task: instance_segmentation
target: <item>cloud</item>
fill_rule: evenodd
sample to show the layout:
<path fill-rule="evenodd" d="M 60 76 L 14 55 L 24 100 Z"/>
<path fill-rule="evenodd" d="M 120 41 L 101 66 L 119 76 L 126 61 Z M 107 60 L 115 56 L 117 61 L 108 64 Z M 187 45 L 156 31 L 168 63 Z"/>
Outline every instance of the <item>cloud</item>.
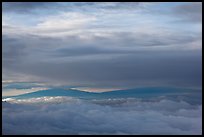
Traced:
<path fill-rule="evenodd" d="M 193 41 L 197 41 L 197 37 L 181 36 L 179 39 L 172 35 L 160 37 L 154 36 L 150 37 L 147 33 L 144 37 L 138 37 L 131 33 L 116 33 L 109 37 L 102 37 L 95 36 L 91 39 L 84 39 L 76 36 L 66 37 L 66 39 L 34 36 L 30 35 L 24 38 L 18 37 L 13 39 L 14 42 L 7 37 L 3 37 L 3 69 L 9 70 L 17 73 L 21 73 L 26 75 L 37 76 L 39 80 L 47 80 L 55 82 L 61 82 L 65 84 L 82 84 L 88 86 L 91 84 L 99 86 L 134 86 L 142 84 L 142 85 L 163 84 L 169 84 L 186 86 L 201 85 L 201 53 L 199 49 L 191 50 L 183 47 L 182 41 L 186 41 L 186 44 L 190 44 Z M 154 45 L 155 40 L 164 44 L 152 46 Z M 7 60 L 13 60 L 12 64 Z M 20 49 L 21 45 L 24 47 Z"/>
<path fill-rule="evenodd" d="M 7 2 L 3 2 L 3 12 L 8 12 L 30 14 L 34 14 L 38 13 L 37 10 L 41 10 L 42 12 L 45 8 L 47 9 L 51 9 L 65 11 L 87 11 L 89 7 L 90 8 L 104 10 L 115 10 L 132 9 L 136 10 L 140 7 L 144 7 L 144 5 L 148 5 L 148 3 L 134 2 L 98 2 L 74 2 L 70 3 L 62 2 L 23 2 L 13 2 L 11 3 Z M 78 7 L 80 7 L 80 9 L 75 9 Z M 49 12 L 48 10 L 47 12 Z"/>
<path fill-rule="evenodd" d="M 2 46 L 3 46 L 2 51 L 2 59 L 3 65 L 5 64 L 9 65 L 10 64 L 15 63 L 22 59 L 23 56 L 26 56 L 26 52 L 24 52 L 25 46 L 24 44 L 17 39 L 15 38 L 4 36 L 3 35 Z M 16 46 L 17 45 L 19 46 Z"/>
<path fill-rule="evenodd" d="M 44 81 L 52 81 L 52 83 L 61 82 L 65 84 L 82 84 L 88 86 L 92 85 L 102 86 L 106 85 L 119 86 L 130 86 L 156 84 L 169 84 L 186 86 L 201 85 L 201 63 L 202 35 L 201 31 L 197 25 L 193 23 L 190 28 L 185 26 L 190 24 L 184 22 L 176 24 L 171 21 L 175 21 L 180 14 L 184 16 L 182 12 L 178 15 L 170 14 L 161 20 L 159 14 L 156 15 L 145 12 L 146 8 L 150 11 L 156 8 L 162 11 L 166 11 L 166 7 L 170 11 L 185 10 L 200 4 L 184 3 L 175 3 L 168 5 L 169 3 L 148 4 L 140 3 L 55 3 L 53 4 L 47 3 L 31 3 L 24 9 L 26 3 L 4 3 L 3 7 L 4 25 L 2 26 L 3 42 L 3 76 L 15 79 L 36 79 Z M 27 10 L 36 11 L 45 8 L 51 9 L 57 13 L 53 14 L 44 12 L 36 14 L 26 13 Z M 25 15 L 22 15 L 17 11 L 25 9 Z M 15 14 L 9 6 L 14 7 Z M 194 14 L 201 14 L 196 10 Z M 56 10 L 55 6 L 62 10 Z M 123 9 L 121 12 L 117 9 Z M 193 16 L 192 14 L 186 16 Z"/>
<path fill-rule="evenodd" d="M 20 101 L 20 100 L 15 103 L 11 100 L 7 102 L 3 102 L 3 107 L 2 112 L 3 134 L 175 134 L 202 134 L 202 106 L 193 106 L 185 102 L 178 102 L 166 99 L 150 102 L 146 101 L 134 100 L 114 106 L 110 104 L 102 105 L 97 104 L 91 101 L 85 101 L 72 98 L 58 97 L 43 97 L 45 98 L 27 99 L 29 100 Z M 118 100 L 112 100 L 117 104 Z M 107 99 L 103 101 L 107 103 Z M 41 101 L 45 103 L 38 103 Z"/>
<path fill-rule="evenodd" d="M 86 15 L 79 13 L 72 12 L 70 13 L 65 13 L 57 16 L 53 16 L 44 20 L 42 23 L 37 24 L 36 28 L 33 29 L 36 30 L 37 33 L 52 33 L 65 32 L 73 30 L 79 29 L 79 30 L 84 28 L 87 24 L 96 20 L 96 18 L 94 16 Z M 56 21 L 57 19 L 57 23 Z"/>
<path fill-rule="evenodd" d="M 183 18 L 183 21 L 188 21 L 197 23 L 201 23 L 202 21 L 202 3 L 200 2 L 190 2 L 192 3 L 187 3 L 180 5 L 176 7 L 175 8 L 175 14 L 178 16 Z"/>
<path fill-rule="evenodd" d="M 120 3 L 48 3 L 24 2 L 8 3 L 4 2 L 2 6 L 3 10 L 2 20 L 2 58 L 3 80 L 20 81 L 41 81 L 49 83 L 49 85 L 63 85 L 93 87 L 127 88 L 139 86 L 157 86 L 202 87 L 202 33 L 200 24 L 202 21 L 202 3 Z M 166 99 L 148 102 L 142 101 L 106 100 L 100 102 L 94 101 L 90 102 L 69 98 L 45 98 L 47 97 L 28 100 L 11 100 L 7 102 L 3 102 L 3 134 L 119 134 L 201 134 L 202 124 L 202 118 L 201 114 L 202 106 L 193 106 L 184 101 L 179 102 Z"/>
<path fill-rule="evenodd" d="M 13 3 L 7 2 L 3 2 L 3 12 L 11 13 L 15 13 L 17 14 L 21 13 L 26 14 L 35 14 L 37 10 L 41 10 L 41 11 L 45 9 L 46 8 L 55 8 L 59 6 L 60 4 L 56 2 L 55 3 L 51 2 L 39 2 L 41 3 L 37 2 L 11 2 Z"/>

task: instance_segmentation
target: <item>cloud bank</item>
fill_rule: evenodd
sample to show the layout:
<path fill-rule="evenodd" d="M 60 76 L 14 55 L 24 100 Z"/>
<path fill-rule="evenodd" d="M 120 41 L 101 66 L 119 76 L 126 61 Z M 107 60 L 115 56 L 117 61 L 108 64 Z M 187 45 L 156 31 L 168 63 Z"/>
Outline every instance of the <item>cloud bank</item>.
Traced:
<path fill-rule="evenodd" d="M 117 100 L 112 100 L 113 103 L 107 104 L 107 100 L 103 100 L 106 104 L 101 105 L 95 102 L 63 97 L 44 97 L 42 98 L 36 98 L 24 100 L 11 100 L 7 102 L 3 102 L 3 107 L 2 111 L 3 117 L 3 134 L 78 134 L 175 134 L 202 134 L 202 106 L 191 105 L 184 101 L 178 102 L 166 99 L 150 102 L 139 100 L 127 100 L 119 105 Z"/>

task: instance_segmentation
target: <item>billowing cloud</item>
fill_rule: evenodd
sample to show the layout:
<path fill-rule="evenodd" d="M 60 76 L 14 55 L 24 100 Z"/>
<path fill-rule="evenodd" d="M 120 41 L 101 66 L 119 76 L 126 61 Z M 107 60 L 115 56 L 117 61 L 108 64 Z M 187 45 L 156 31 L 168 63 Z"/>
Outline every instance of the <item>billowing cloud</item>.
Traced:
<path fill-rule="evenodd" d="M 103 100 L 97 103 L 96 101 L 85 101 L 67 97 L 42 97 L 44 98 L 39 98 L 23 100 L 6 100 L 9 102 L 3 102 L 2 116 L 3 116 L 2 122 L 3 134 L 30 134 L 34 135 L 45 134 L 170 134 L 174 135 L 183 134 L 202 134 L 202 106 L 200 105 L 195 106 L 183 101 L 179 102 L 166 99 L 155 101 L 151 101 L 131 100 L 127 100 L 124 102 L 121 100 Z M 123 102 L 119 105 L 118 102 Z"/>

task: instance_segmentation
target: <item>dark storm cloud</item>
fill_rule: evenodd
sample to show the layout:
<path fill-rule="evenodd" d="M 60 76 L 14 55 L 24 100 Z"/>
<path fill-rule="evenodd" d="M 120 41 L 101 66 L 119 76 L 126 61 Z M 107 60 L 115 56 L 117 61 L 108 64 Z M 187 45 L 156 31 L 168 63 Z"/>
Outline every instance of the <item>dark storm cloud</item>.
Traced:
<path fill-rule="evenodd" d="M 184 22 L 186 19 L 186 21 L 197 22 L 202 22 L 202 3 L 200 2 L 193 2 L 189 3 L 177 6 L 176 8 L 175 6 L 175 13 L 176 15 L 181 17 L 184 18 Z"/>
<path fill-rule="evenodd" d="M 20 40 L 19 42 L 19 39 L 7 37 L 8 36 L 3 36 L 2 39 L 2 56 L 3 64 L 9 65 L 17 62 L 24 56 L 26 55 L 26 52 L 24 52 L 25 46 Z"/>
<path fill-rule="evenodd" d="M 9 70 L 14 72 L 37 76 L 41 77 L 42 80 L 46 79 L 52 81 L 68 84 L 70 83 L 78 85 L 116 86 L 120 86 L 124 87 L 127 86 L 164 84 L 188 86 L 201 86 L 201 80 L 202 68 L 201 65 L 201 53 L 197 50 L 194 51 L 184 50 L 179 51 L 171 50 L 160 51 L 159 48 L 153 51 L 149 50 L 137 49 L 137 47 L 161 46 L 165 47 L 176 44 L 179 46 L 182 42 L 187 44 L 190 42 L 198 40 L 198 38 L 189 36 L 182 35 L 178 38 L 173 35 L 160 37 L 156 36 L 151 37 L 145 33 L 145 37 L 134 35 L 131 33 L 117 33 L 110 38 L 100 37 L 93 37 L 91 41 L 83 40 L 76 36 L 70 37 L 66 37 L 66 39 L 45 37 L 41 37 L 33 35 L 22 37 L 10 38 L 9 36 L 3 35 L 3 69 Z M 8 61 L 12 59 L 12 63 Z"/>
<path fill-rule="evenodd" d="M 67 42 L 67 47 L 55 50 L 49 53 L 52 57 L 52 55 L 56 57 L 69 56 L 80 56 L 100 54 L 140 54 L 141 52 L 132 48 L 140 47 L 138 48 L 156 47 L 158 46 L 163 47 L 167 47 L 176 44 L 179 46 L 177 47 L 184 45 L 182 44 L 186 44 L 197 41 L 201 38 L 196 36 L 192 36 L 186 35 L 185 34 L 181 35 L 182 34 L 173 35 L 153 36 L 149 34 L 144 34 L 124 33 L 114 33 L 112 37 L 111 38 L 105 37 L 94 36 L 92 39 L 92 42 L 89 42 L 83 41 L 79 38 L 75 37 L 67 38 L 68 44 Z M 56 43 L 57 46 L 57 44 L 54 40 L 52 44 Z M 69 45 L 73 45 L 70 48 Z"/>
<path fill-rule="evenodd" d="M 67 62 L 69 61 L 59 62 L 58 61 L 52 62 L 43 62 L 39 61 L 35 62 L 25 62 L 13 65 L 10 69 L 17 70 L 26 74 L 30 74 L 34 75 L 57 82 L 61 82 L 67 84 L 71 83 L 73 84 L 80 85 L 109 86 L 117 86 L 128 87 L 142 85 L 155 85 L 160 84 L 167 85 L 190 86 L 201 86 L 201 80 L 202 70 L 200 54 L 196 53 L 184 53 L 173 52 L 161 53 L 157 52 L 153 53 L 144 53 L 142 54 L 128 55 L 124 57 L 113 58 L 108 60 L 107 59 L 83 60 L 83 56 L 80 61 Z M 103 58 L 103 54 L 101 57 Z M 94 56 L 91 57 L 94 58 Z"/>

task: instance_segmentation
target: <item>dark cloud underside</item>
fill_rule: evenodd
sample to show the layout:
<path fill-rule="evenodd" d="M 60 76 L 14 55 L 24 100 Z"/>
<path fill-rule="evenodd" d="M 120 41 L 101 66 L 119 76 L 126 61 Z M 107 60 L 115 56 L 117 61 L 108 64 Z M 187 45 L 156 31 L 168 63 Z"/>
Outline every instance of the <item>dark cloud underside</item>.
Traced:
<path fill-rule="evenodd" d="M 3 3 L 3 13 L 2 30 L 3 37 L 2 44 L 3 78 L 8 79 L 12 79 L 13 74 L 13 79 L 22 80 L 24 79 L 32 81 L 34 77 L 41 81 L 46 81 L 52 83 L 59 83 L 63 84 L 93 86 L 104 87 L 108 86 L 113 87 L 128 87 L 152 85 L 196 86 L 201 86 L 202 78 L 202 52 L 201 54 L 202 46 L 202 4 L 200 3 L 101 3 L 36 3 L 38 2 L 24 3 L 17 2 L 15 3 Z M 169 13 L 164 16 L 161 14 L 150 14 L 157 12 L 156 8 L 162 13 Z"/>

